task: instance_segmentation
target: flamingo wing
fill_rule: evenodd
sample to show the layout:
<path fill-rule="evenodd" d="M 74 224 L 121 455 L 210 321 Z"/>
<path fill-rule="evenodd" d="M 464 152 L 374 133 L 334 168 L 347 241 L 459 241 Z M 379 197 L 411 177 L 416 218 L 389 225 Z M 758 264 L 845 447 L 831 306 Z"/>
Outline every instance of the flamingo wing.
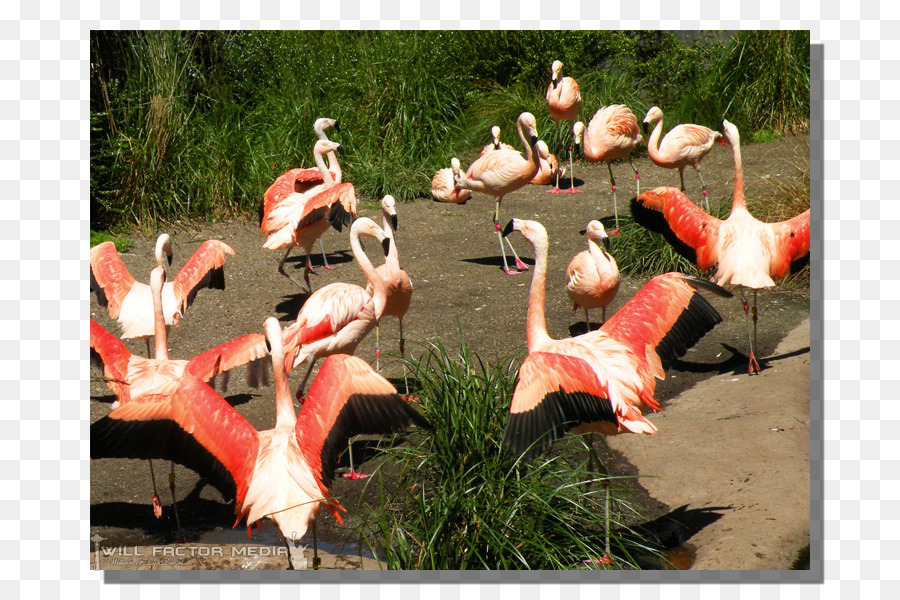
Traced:
<path fill-rule="evenodd" d="M 259 437 L 256 429 L 225 400 L 205 383 L 193 377 L 183 377 L 174 394 L 124 404 L 91 426 L 91 458 L 115 458 L 165 459 L 178 462 L 196 471 L 213 482 L 226 498 L 236 494 L 236 507 L 241 506 L 254 470 L 259 446 Z"/>
<path fill-rule="evenodd" d="M 522 185 L 528 183 L 538 171 L 534 163 L 526 160 L 520 152 L 513 150 L 505 150 L 501 149 L 487 154 L 476 160 L 469 168 L 466 174 L 465 181 L 470 182 L 478 181 L 490 188 L 502 188 L 510 185 L 520 180 Z"/>
<path fill-rule="evenodd" d="M 130 386 L 127 379 L 128 365 L 131 353 L 120 339 L 111 334 L 91 318 L 90 323 L 90 342 L 92 363 L 96 364 L 102 371 L 107 384 L 117 397 L 120 403 L 127 403 L 130 399 Z"/>
<path fill-rule="evenodd" d="M 691 124 L 682 124 L 669 131 L 663 139 L 660 152 L 665 152 L 669 160 L 673 162 L 687 162 L 692 163 L 702 157 L 712 146 L 715 141 L 722 136 L 713 130 L 703 126 Z"/>
<path fill-rule="evenodd" d="M 204 381 L 208 381 L 217 374 L 228 371 L 236 367 L 264 359 L 268 356 L 267 344 L 264 334 L 250 334 L 235 339 L 213 348 L 196 356 L 189 361 L 185 368 L 185 374 L 195 377 Z"/>
<path fill-rule="evenodd" d="M 724 297 L 731 297 L 731 293 L 714 284 L 677 273 L 668 273 L 653 278 L 630 300 L 596 331 L 580 337 L 588 341 L 595 336 L 607 335 L 627 347 L 640 361 L 640 368 L 648 372 L 647 377 L 663 378 L 666 370 L 703 336 L 722 320 L 721 316 L 696 289 L 701 287 Z M 660 406 L 652 397 L 652 386 L 651 393 L 642 397 L 646 405 L 658 411 Z"/>
<path fill-rule="evenodd" d="M 720 227 L 723 221 L 709 215 L 696 205 L 678 189 L 673 187 L 659 187 L 642 193 L 631 201 L 632 214 L 636 222 L 650 230 L 662 234 L 677 252 L 698 266 L 702 270 L 712 268 L 719 260 L 717 243 Z"/>
<path fill-rule="evenodd" d="M 91 291 L 96 293 L 99 305 L 106 307 L 111 318 L 117 319 L 124 299 L 135 283 L 135 279 L 131 276 L 121 259 L 113 242 L 104 242 L 91 248 L 90 253 L 91 279 Z"/>
<path fill-rule="evenodd" d="M 375 371 L 363 360 L 349 355 L 338 354 L 327 357 L 317 375 L 301 410 L 295 428 L 295 435 L 302 454 L 320 484 L 326 488 L 332 483 L 339 455 L 349 439 L 357 435 L 391 433 L 414 425 L 429 429 L 428 423 L 407 403 L 401 399 L 393 385 Z"/>
<path fill-rule="evenodd" d="M 173 282 L 174 294 L 178 309 L 183 313 L 192 303 L 198 291 L 204 288 L 211 288 L 224 290 L 225 284 L 223 267 L 226 259 L 225 254 L 235 255 L 234 249 L 219 240 L 209 240 L 202 243 L 198 249 L 178 273 Z"/>
<path fill-rule="evenodd" d="M 615 430 L 626 418 L 635 421 L 627 428 L 655 432 L 655 427 L 643 418 L 636 409 L 612 401 L 605 386 L 602 385 L 592 367 L 578 356 L 547 352 L 531 352 L 520 367 L 503 439 L 503 445 L 516 456 L 524 456 L 529 459 L 544 453 L 552 443 L 570 429 L 584 423 L 607 423 Z"/>
<path fill-rule="evenodd" d="M 808 261 L 810 249 L 810 208 L 803 213 L 786 221 L 771 225 L 775 239 L 775 248 L 772 253 L 771 276 L 775 278 L 781 278 L 798 270 Z"/>
<path fill-rule="evenodd" d="M 448 167 L 438 170 L 433 178 L 431 187 L 433 196 L 436 201 L 460 204 L 465 204 L 471 197 L 471 191 L 463 189 L 455 189 L 452 169 Z"/>
<path fill-rule="evenodd" d="M 311 224 L 326 218 L 332 226 L 339 231 L 350 225 L 356 215 L 357 209 L 357 203 L 354 186 L 350 183 L 341 183 L 326 189 L 311 198 L 309 198 L 303 208 L 293 220 L 291 224 L 295 232 L 295 241 L 299 236 L 299 231 Z"/>
<path fill-rule="evenodd" d="M 260 225 L 263 233 L 270 232 L 273 228 L 271 216 L 281 204 L 294 194 L 298 194 L 301 199 L 313 189 L 324 182 L 321 171 L 317 168 L 296 168 L 288 171 L 277 178 L 269 187 L 264 194 L 262 203 L 260 207 Z M 336 175 L 331 172 L 333 179 Z"/>

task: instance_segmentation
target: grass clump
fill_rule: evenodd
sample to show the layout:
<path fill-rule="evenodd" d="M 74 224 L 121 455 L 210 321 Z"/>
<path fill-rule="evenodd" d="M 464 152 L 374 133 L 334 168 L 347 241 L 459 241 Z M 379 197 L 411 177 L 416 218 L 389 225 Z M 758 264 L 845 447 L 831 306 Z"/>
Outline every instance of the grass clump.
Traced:
<path fill-rule="evenodd" d="M 562 454 L 546 456 L 526 465 L 514 461 L 500 446 L 519 360 L 505 357 L 489 365 L 468 351 L 464 341 L 459 352 L 453 355 L 441 344 L 430 344 L 421 359 L 409 359 L 412 376 L 421 386 L 418 392 L 424 416 L 435 428 L 410 445 L 393 447 L 386 452 L 395 469 L 381 469 L 369 484 L 378 486 L 381 504 L 364 522 L 364 537 L 371 550 L 392 569 L 554 569 L 588 568 L 583 561 L 604 556 L 602 485 L 583 486 L 588 477 L 583 464 L 569 465 Z M 648 550 L 635 540 L 626 541 L 613 531 L 611 540 L 616 568 L 637 568 L 636 553 L 648 554 Z M 592 563 L 593 569 L 606 566 Z"/>

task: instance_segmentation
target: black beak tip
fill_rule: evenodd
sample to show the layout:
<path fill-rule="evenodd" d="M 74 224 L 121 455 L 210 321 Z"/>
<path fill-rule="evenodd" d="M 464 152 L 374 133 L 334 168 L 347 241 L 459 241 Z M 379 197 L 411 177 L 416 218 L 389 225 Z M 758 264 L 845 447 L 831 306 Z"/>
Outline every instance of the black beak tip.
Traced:
<path fill-rule="evenodd" d="M 337 149 L 338 153 L 341 157 L 345 157 L 345 151 L 343 145 L 339 145 Z"/>
<path fill-rule="evenodd" d="M 587 230 L 585 229 L 579 231 L 579 235 L 585 235 L 587 232 Z"/>
<path fill-rule="evenodd" d="M 649 125 L 646 121 L 642 123 L 643 134 L 647 135 L 649 130 Z"/>
<path fill-rule="evenodd" d="M 171 254 L 170 254 L 168 255 L 167 256 L 167 261 L 169 266 L 171 266 L 173 258 Z"/>
<path fill-rule="evenodd" d="M 393 230 L 397 231 L 398 229 L 398 219 L 396 214 L 392 215 L 391 216 L 391 225 L 393 229 Z"/>
<path fill-rule="evenodd" d="M 605 248 L 607 252 L 609 252 L 611 245 L 610 239 L 610 237 L 603 238 L 603 243 Z"/>
<path fill-rule="evenodd" d="M 390 248 L 390 238 L 386 237 L 381 242 L 382 246 L 385 256 L 387 256 L 389 252 Z"/>
<path fill-rule="evenodd" d="M 503 230 L 502 235 L 504 237 L 508 236 L 514 229 L 513 228 L 513 220 L 510 220 Z"/>
<path fill-rule="evenodd" d="M 340 129 L 339 122 L 335 121 L 334 125 L 333 127 L 336 132 L 340 133 L 341 130 Z"/>
<path fill-rule="evenodd" d="M 538 140 L 537 136 L 531 136 L 531 146 L 535 146 Z"/>

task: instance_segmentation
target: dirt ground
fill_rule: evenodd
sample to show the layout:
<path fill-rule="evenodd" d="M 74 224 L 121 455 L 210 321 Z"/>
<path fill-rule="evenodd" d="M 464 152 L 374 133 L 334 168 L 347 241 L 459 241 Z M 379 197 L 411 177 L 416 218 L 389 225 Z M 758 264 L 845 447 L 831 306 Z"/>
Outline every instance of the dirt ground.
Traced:
<path fill-rule="evenodd" d="M 647 475 L 630 494 L 649 521 L 667 516 L 686 524 L 676 536 L 693 557 L 694 569 L 785 569 L 809 539 L 809 286 L 793 284 L 765 291 L 759 295 L 759 353 L 764 369 L 761 376 L 747 376 L 747 326 L 739 299 L 708 298 L 724 320 L 694 346 L 657 386 L 656 396 L 665 410 L 649 418 L 660 428 L 657 437 L 620 436 L 609 443 L 617 455 L 610 461 L 619 473 Z M 494 200 L 478 193 L 465 206 L 422 200 L 398 205 L 400 261 L 416 287 L 404 324 L 408 352 L 417 352 L 420 343 L 438 341 L 457 348 L 461 331 L 469 348 L 485 359 L 525 352 L 525 316 L 530 273 L 504 276 L 491 218 Z M 205 239 L 220 238 L 236 250 L 225 266 L 226 290 L 203 290 L 169 337 L 170 357 L 184 359 L 241 335 L 260 331 L 267 316 L 277 316 L 285 327 L 294 320 L 307 295 L 275 270 L 281 254 L 266 251 L 255 219 L 177 225 L 170 231 L 176 243 L 172 274 Z M 571 257 L 587 247 L 582 231 L 589 220 L 614 214 L 606 167 L 575 162 L 575 185 L 581 194 L 547 194 L 545 186 L 528 186 L 507 196 L 501 208 L 501 224 L 514 217 L 541 221 L 550 237 L 546 314 L 549 333 L 557 339 L 585 331 L 583 313 L 574 314 L 564 289 L 564 270 Z M 145 461 L 105 459 L 91 461 L 91 535 L 103 537 L 102 546 L 170 546 L 176 535 L 167 485 L 168 463 L 155 462 L 160 496 L 166 504 L 162 520 L 152 517 L 150 473 Z M 212 538 L 213 545 L 247 543 L 246 529 L 228 530 L 234 521 L 233 507 L 189 470 L 176 465 L 177 495 L 182 523 L 191 544 Z M 753 213 L 753 199 L 783 177 L 793 176 L 797 153 L 808 153 L 809 137 L 794 137 L 742 147 L 749 208 Z M 313 289 L 340 280 L 365 286 L 363 274 L 354 263 L 346 235 L 331 230 L 322 237 L 334 270 L 321 269 L 321 254 L 314 255 Z M 231 378 L 226 399 L 260 430 L 274 426 L 273 388 L 250 390 L 240 369 Z M 731 201 L 733 168 L 730 149 L 716 146 L 701 165 L 712 205 Z M 334 544 L 335 552 L 358 553 L 349 536 L 357 517 L 351 512 L 342 528 L 323 510 L 319 518 L 318 540 Z M 149 280 L 156 235 L 133 234 L 134 247 L 122 259 L 138 280 Z M 398 330 L 396 318 L 382 321 L 382 372 L 402 386 L 402 372 L 396 359 Z M 645 153 L 636 159 L 643 191 L 660 185 L 678 185 L 678 174 L 652 166 Z M 92 367 L 90 414 L 92 423 L 106 415 L 114 398 Z M 631 168 L 624 163 L 614 165 L 620 214 L 626 212 L 635 190 Z M 612 314 L 640 289 L 647 279 L 625 278 L 607 314 Z M 332 491 L 346 505 L 354 507 L 362 482 L 337 479 Z M 206 560 L 188 563 L 183 560 L 160 568 L 242 568 L 226 561 Z M 91 317 L 115 334 L 119 328 L 91 296 Z M 376 199 L 361 199 L 359 214 L 382 222 Z M 526 262 L 533 263 L 531 247 L 516 233 L 509 239 Z M 356 354 L 374 365 L 374 334 L 358 347 Z M 270 523 L 250 543 L 279 544 Z M 689 196 L 700 197 L 696 173 L 685 172 Z M 302 278 L 302 257 L 292 254 L 285 268 Z M 143 341 L 126 343 L 135 354 L 146 354 Z M 250 568 L 282 568 L 282 563 L 261 561 Z M 356 562 L 325 563 L 336 568 L 356 568 Z M 293 388 L 302 376 L 297 370 L 290 375 Z M 378 265 L 377 246 L 371 243 L 370 255 Z M 595 327 L 599 322 L 599 311 L 590 314 Z M 778 346 L 792 332 L 788 345 Z"/>

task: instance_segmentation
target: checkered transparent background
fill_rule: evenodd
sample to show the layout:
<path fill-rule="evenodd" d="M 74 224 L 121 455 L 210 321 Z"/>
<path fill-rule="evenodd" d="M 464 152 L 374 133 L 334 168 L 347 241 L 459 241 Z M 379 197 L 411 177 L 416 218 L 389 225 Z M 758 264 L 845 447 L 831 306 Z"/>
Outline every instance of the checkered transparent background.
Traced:
<path fill-rule="evenodd" d="M 584 580 L 553 572 L 540 575 L 431 573 L 389 577 L 376 574 L 323 574 L 299 590 L 282 587 L 279 595 L 329 596 L 347 600 L 421 594 L 427 598 L 492 597 L 555 600 L 563 596 L 625 598 L 900 597 L 900 527 L 896 524 L 900 495 L 900 435 L 890 427 L 900 421 L 900 404 L 891 392 L 900 354 L 898 323 L 900 206 L 890 192 L 900 175 L 900 122 L 893 114 L 900 100 L 900 9 L 893 3 L 805 2 L 637 2 L 633 0 L 564 2 L 423 2 L 360 0 L 243 3 L 63 2 L 12 0 L 0 20 L 0 178 L 6 218 L 2 224 L 0 360 L 4 414 L 2 419 L 0 573 L 8 594 L 24 597 L 178 597 L 181 586 L 159 586 L 159 582 L 286 582 L 288 574 L 216 573 L 99 573 L 88 571 L 89 491 L 87 311 L 88 236 L 89 222 L 88 39 L 91 28 L 555 28 L 810 29 L 812 42 L 824 45 L 824 163 L 813 160 L 813 178 L 824 172 L 824 214 L 813 187 L 814 216 L 825 214 L 824 243 L 814 255 L 813 277 L 825 295 L 814 296 L 813 317 L 824 318 L 824 327 L 812 329 L 814 368 L 813 403 L 824 397 L 824 426 L 813 430 L 814 458 L 817 432 L 824 438 L 824 463 L 813 470 L 813 480 L 814 518 L 824 517 L 824 528 L 813 527 L 813 572 L 824 578 L 821 584 L 768 585 L 785 578 L 783 573 L 682 573 L 682 586 L 656 586 L 654 581 L 679 581 L 655 572 L 612 581 L 641 581 L 643 585 L 570 585 Z M 271 595 L 275 588 L 224 584 L 215 590 L 223 597 Z"/>

